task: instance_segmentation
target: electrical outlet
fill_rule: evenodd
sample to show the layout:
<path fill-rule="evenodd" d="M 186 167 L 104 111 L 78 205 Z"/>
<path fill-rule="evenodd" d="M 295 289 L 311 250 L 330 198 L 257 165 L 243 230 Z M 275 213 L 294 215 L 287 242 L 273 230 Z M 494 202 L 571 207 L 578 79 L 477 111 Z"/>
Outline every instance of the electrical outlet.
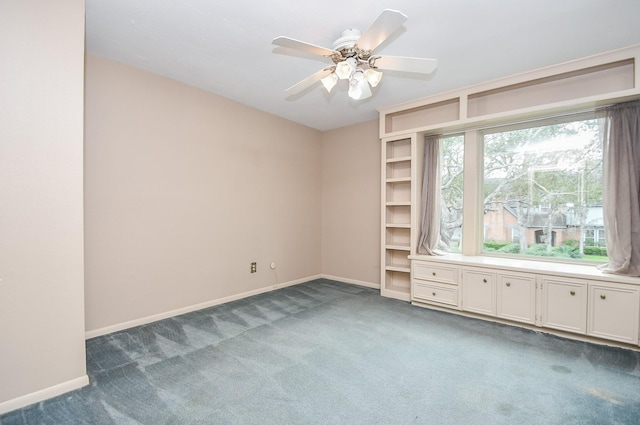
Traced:
<path fill-rule="evenodd" d="M 256 273 L 257 271 L 257 264 L 256 262 L 252 262 L 251 265 L 250 272 L 252 273 Z"/>

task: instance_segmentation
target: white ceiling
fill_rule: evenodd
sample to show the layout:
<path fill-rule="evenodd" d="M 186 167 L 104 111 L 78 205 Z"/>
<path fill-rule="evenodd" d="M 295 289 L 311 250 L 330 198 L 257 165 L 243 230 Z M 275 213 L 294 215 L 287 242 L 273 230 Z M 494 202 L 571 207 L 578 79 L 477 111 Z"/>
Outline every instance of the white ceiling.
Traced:
<path fill-rule="evenodd" d="M 357 1 L 333 0 L 311 1 L 269 0 L 86 0 L 86 47 L 88 52 L 156 73 L 234 100 L 241 103 L 323 131 L 378 118 L 377 109 L 457 88 L 640 43 L 640 0 L 377 0 Z M 387 72 L 371 98 L 361 101 L 349 100 L 345 81 L 328 95 L 319 83 L 292 98 L 285 98 L 284 90 L 332 62 L 327 59 L 272 46 L 273 37 L 282 35 L 329 48 L 345 28 L 366 30 L 384 9 L 398 10 L 409 16 L 404 26 L 377 49 L 376 54 L 437 58 L 439 63 L 438 69 L 428 77 Z"/>

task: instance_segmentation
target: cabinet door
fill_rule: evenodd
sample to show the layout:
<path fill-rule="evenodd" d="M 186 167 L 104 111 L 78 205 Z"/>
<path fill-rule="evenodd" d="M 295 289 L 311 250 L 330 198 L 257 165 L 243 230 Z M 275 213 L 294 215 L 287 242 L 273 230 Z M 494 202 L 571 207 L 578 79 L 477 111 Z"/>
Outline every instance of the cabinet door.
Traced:
<path fill-rule="evenodd" d="M 535 282 L 535 277 L 522 274 L 507 274 L 499 273 L 497 276 L 497 317 L 526 323 L 535 324 L 535 312 L 536 302 L 535 295 L 536 291 Z"/>
<path fill-rule="evenodd" d="M 634 344 L 638 344 L 638 331 L 640 290 L 633 288 L 609 285 L 592 284 L 589 289 L 589 312 L 588 335 Z"/>
<path fill-rule="evenodd" d="M 495 273 L 470 269 L 463 269 L 462 276 L 462 304 L 463 310 L 487 315 L 496 316 Z"/>
<path fill-rule="evenodd" d="M 544 278 L 542 284 L 542 326 L 577 333 L 586 334 L 587 310 L 587 286 L 586 282 L 570 279 L 558 279 Z"/>

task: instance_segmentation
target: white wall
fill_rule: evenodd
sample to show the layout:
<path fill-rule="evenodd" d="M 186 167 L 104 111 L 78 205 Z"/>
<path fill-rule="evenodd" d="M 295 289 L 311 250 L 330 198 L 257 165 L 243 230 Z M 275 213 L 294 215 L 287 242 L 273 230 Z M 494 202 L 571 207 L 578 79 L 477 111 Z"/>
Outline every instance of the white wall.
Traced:
<path fill-rule="evenodd" d="M 83 0 L 35 0 L 27 1 L 9 0 L 0 3 L 0 225 L 0 413 L 76 388 L 87 383 L 85 364 L 83 308 L 83 101 L 84 9 Z"/>
<path fill-rule="evenodd" d="M 86 69 L 85 150 L 86 326 L 90 336 L 158 318 L 204 304 L 270 289 L 274 285 L 308 280 L 321 274 L 321 201 L 322 133 L 182 84 L 99 57 L 88 55 Z M 258 262 L 258 273 L 249 274 L 251 261 Z M 271 262 L 277 263 L 275 272 L 268 267 Z"/>
<path fill-rule="evenodd" d="M 324 275 L 338 277 L 344 281 L 372 286 L 380 286 L 380 233 L 381 171 L 380 142 L 378 134 L 378 121 L 375 120 L 330 131 L 323 133 L 323 171 L 322 188 L 323 192 L 322 225 L 322 271 Z"/>

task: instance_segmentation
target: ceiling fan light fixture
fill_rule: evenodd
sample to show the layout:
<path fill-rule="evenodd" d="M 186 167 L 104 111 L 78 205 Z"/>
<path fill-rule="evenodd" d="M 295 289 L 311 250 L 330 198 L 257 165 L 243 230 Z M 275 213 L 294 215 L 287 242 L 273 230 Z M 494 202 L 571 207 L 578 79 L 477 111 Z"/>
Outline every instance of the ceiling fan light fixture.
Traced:
<path fill-rule="evenodd" d="M 336 64 L 336 68 L 335 72 L 339 79 L 346 79 L 350 78 L 355 70 L 356 66 L 356 60 L 350 57 Z"/>
<path fill-rule="evenodd" d="M 365 71 L 364 72 L 364 76 L 367 81 L 371 86 L 372 87 L 376 87 L 379 83 L 380 82 L 383 75 L 383 73 L 379 71 L 377 71 L 371 68 L 370 68 Z"/>
<path fill-rule="evenodd" d="M 371 97 L 372 93 L 368 83 L 364 77 L 362 72 L 357 72 L 349 81 L 349 89 L 348 93 L 349 97 L 355 100 L 361 100 L 366 98 Z"/>
<path fill-rule="evenodd" d="M 322 83 L 327 92 L 330 92 L 337 83 L 339 79 L 335 72 L 333 72 L 321 79 L 321 83 Z"/>

